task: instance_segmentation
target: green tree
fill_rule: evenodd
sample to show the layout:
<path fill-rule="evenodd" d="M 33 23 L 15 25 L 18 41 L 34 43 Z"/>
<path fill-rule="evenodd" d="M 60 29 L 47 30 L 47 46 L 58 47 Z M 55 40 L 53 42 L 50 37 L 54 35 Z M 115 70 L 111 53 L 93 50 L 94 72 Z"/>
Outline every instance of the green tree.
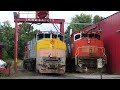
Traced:
<path fill-rule="evenodd" d="M 10 21 L 4 21 L 2 26 L 2 23 L 0 26 L 0 33 L 1 31 L 0 35 L 1 33 L 0 38 L 0 42 L 4 42 L 3 43 L 5 47 L 3 50 L 3 59 L 9 58 L 13 58 L 14 57 L 13 54 L 14 50 L 13 52 L 14 46 L 13 47 L 14 43 L 14 30 L 11 26 L 9 22 Z"/>
<path fill-rule="evenodd" d="M 15 28 L 11 27 L 10 23 L 8 22 L 10 21 L 5 21 L 2 23 L 0 23 L 0 42 L 4 42 L 2 43 L 6 46 L 5 47 L 3 50 L 3 57 L 4 55 L 3 59 L 5 60 L 9 58 L 15 59 L 14 58 L 14 36 Z M 35 37 L 35 33 L 36 33 L 40 30 L 32 30 L 34 29 L 32 25 L 31 27 L 30 24 L 25 24 L 23 28 L 22 27 L 21 31 L 19 31 L 18 47 L 18 58 L 23 58 L 25 49 L 25 42 L 30 40 L 33 39 L 34 35 Z M 21 28 L 22 24 L 19 24 L 19 29 Z"/>
<path fill-rule="evenodd" d="M 93 19 L 93 23 L 96 23 L 103 19 L 104 19 L 104 18 L 98 15 L 95 15 Z"/>
<path fill-rule="evenodd" d="M 92 21 L 92 15 L 88 15 L 81 13 L 83 14 L 77 15 L 75 15 L 75 17 L 71 19 L 70 25 L 68 26 L 66 31 L 65 32 L 65 38 L 68 38 L 70 33 L 69 29 L 70 31 L 70 28 L 74 31 L 72 32 L 76 31 L 81 30 L 89 25 L 85 24 L 73 24 L 76 23 L 91 23 Z"/>
<path fill-rule="evenodd" d="M 65 38 L 68 38 L 70 34 L 70 26 L 68 26 L 66 31 L 65 32 Z"/>
<path fill-rule="evenodd" d="M 72 32 L 82 30 L 84 28 L 90 25 L 90 23 L 95 23 L 102 19 L 103 19 L 103 17 L 96 15 L 93 17 L 93 21 L 92 19 L 92 15 L 88 15 L 81 13 L 83 14 L 77 15 L 75 15 L 75 17 L 71 19 L 70 25 L 68 26 L 66 31 L 65 32 L 65 37 L 68 38 L 70 33 L 69 29 L 70 31 L 70 28 L 74 31 Z M 85 24 L 80 24 L 80 23 L 84 23 Z M 79 24 L 74 24 L 77 23 Z M 87 25 L 87 23 L 88 23 L 88 24 Z"/>
<path fill-rule="evenodd" d="M 81 13 L 83 14 L 77 15 L 73 18 L 72 19 L 71 24 L 70 22 L 70 26 L 73 30 L 74 31 L 81 30 L 87 26 L 89 25 L 87 25 L 83 24 L 85 25 L 81 24 L 74 24 L 75 23 L 91 23 L 92 21 L 92 15 L 88 15 Z M 73 23 L 73 24 L 72 24 L 72 23 Z"/>
<path fill-rule="evenodd" d="M 19 33 L 18 46 L 18 58 L 21 58 L 22 59 L 24 55 L 25 47 L 25 43 L 33 38 L 34 34 L 33 36 L 33 26 L 31 26 L 31 25 L 26 23 L 22 29 L 21 29 Z M 19 24 L 19 28 L 21 28 L 22 24 Z"/>

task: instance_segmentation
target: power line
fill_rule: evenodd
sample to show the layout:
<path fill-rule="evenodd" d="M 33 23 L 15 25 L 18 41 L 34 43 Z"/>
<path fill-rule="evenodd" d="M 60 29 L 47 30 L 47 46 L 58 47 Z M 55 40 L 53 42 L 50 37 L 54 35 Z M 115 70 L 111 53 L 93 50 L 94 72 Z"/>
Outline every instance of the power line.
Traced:
<path fill-rule="evenodd" d="M 66 22 L 63 24 L 72 24 L 83 25 L 92 25 L 94 23 L 70 23 Z"/>

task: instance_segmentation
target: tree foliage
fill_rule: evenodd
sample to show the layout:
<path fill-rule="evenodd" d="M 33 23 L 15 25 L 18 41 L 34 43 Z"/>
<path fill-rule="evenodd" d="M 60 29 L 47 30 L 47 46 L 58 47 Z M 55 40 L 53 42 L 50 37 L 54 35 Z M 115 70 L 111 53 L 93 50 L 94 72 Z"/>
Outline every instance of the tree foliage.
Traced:
<path fill-rule="evenodd" d="M 104 18 L 98 15 L 95 15 L 92 20 L 92 15 L 88 15 L 81 13 L 83 14 L 77 15 L 75 15 L 75 17 L 71 19 L 70 25 L 68 26 L 66 31 L 65 32 L 65 37 L 68 38 L 70 33 L 70 31 L 68 30 L 72 29 L 74 33 L 74 31 L 76 31 L 81 30 L 89 25 L 87 24 L 73 24 L 76 23 L 95 23 L 101 20 L 102 19 Z"/>
<path fill-rule="evenodd" d="M 10 58 L 14 59 L 14 34 L 15 28 L 14 28 L 10 25 L 9 21 L 6 21 L 1 24 L 0 25 L 0 42 L 3 42 L 5 47 L 3 50 L 3 59 L 7 59 Z M 34 30 L 33 26 L 30 26 L 30 24 L 25 24 L 24 26 L 19 32 L 18 47 L 18 58 L 23 58 L 24 54 L 25 46 L 25 42 L 32 39 L 33 38 L 35 34 L 38 30 Z M 22 24 L 18 24 L 20 25 L 17 27 L 21 28 Z"/>
<path fill-rule="evenodd" d="M 33 38 L 31 34 L 30 36 L 31 33 L 29 32 L 33 31 L 33 26 L 32 26 L 29 24 L 25 24 L 23 28 L 21 29 L 19 33 L 18 46 L 18 54 L 19 58 L 22 58 L 24 55 L 25 42 L 28 40 L 31 40 Z M 22 26 L 22 24 L 19 24 L 19 28 L 23 27 Z"/>
<path fill-rule="evenodd" d="M 2 23 L 4 24 L 2 25 L 0 25 L 0 35 L 1 33 L 0 38 L 0 42 L 3 42 L 5 48 L 3 50 L 3 56 L 5 57 L 2 57 L 6 59 L 7 58 L 12 58 L 14 54 L 13 55 L 14 50 L 13 52 L 14 48 L 14 31 L 9 22 L 10 21 L 6 21 Z"/>
<path fill-rule="evenodd" d="M 74 23 L 91 23 L 92 21 L 92 15 L 88 15 L 81 13 L 83 14 L 77 15 L 73 18 L 72 19 L 70 26 L 74 31 L 81 30 L 87 26 L 89 25 L 84 25 L 80 24 L 82 25 L 78 24 L 71 24 Z"/>
<path fill-rule="evenodd" d="M 93 23 L 96 23 L 103 19 L 104 18 L 98 15 L 95 15 L 93 19 Z"/>

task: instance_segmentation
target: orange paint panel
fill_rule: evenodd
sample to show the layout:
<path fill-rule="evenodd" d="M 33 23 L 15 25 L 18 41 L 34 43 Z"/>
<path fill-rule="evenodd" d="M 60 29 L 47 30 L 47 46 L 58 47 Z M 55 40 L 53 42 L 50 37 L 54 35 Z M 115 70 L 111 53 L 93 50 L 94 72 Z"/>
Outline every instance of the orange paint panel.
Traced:
<path fill-rule="evenodd" d="M 63 50 L 50 50 L 44 49 L 40 49 L 38 52 L 38 54 L 42 57 L 65 57 L 65 51 Z"/>
<path fill-rule="evenodd" d="M 103 46 L 103 42 L 101 40 L 93 39 L 95 38 L 90 39 L 90 43 L 86 42 L 88 41 L 88 38 L 84 38 L 79 40 L 78 40 L 74 42 L 73 47 L 72 54 L 73 58 L 75 55 L 80 56 L 87 56 L 94 55 L 100 57 L 104 56 L 104 53 L 103 48 L 104 50 Z"/>

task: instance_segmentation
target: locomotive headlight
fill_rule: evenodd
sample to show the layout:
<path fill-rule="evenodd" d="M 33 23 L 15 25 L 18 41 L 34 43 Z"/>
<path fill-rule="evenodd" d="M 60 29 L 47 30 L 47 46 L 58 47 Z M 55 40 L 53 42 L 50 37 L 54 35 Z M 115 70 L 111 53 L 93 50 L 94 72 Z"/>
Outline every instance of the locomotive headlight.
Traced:
<path fill-rule="evenodd" d="M 60 63 L 64 63 L 64 59 L 62 58 L 60 58 Z"/>
<path fill-rule="evenodd" d="M 62 63 L 64 63 L 62 59 L 61 62 Z"/>
<path fill-rule="evenodd" d="M 90 44 L 90 38 L 88 38 L 88 44 Z"/>
<path fill-rule="evenodd" d="M 97 59 L 97 68 L 102 68 L 103 66 L 102 62 L 102 58 L 98 58 L 100 59 Z"/>
<path fill-rule="evenodd" d="M 42 57 L 39 59 L 40 64 L 44 64 L 44 61 Z"/>
<path fill-rule="evenodd" d="M 43 64 L 43 61 L 40 61 L 41 64 Z"/>
<path fill-rule="evenodd" d="M 79 67 L 82 67 L 82 64 L 80 62 Z"/>

